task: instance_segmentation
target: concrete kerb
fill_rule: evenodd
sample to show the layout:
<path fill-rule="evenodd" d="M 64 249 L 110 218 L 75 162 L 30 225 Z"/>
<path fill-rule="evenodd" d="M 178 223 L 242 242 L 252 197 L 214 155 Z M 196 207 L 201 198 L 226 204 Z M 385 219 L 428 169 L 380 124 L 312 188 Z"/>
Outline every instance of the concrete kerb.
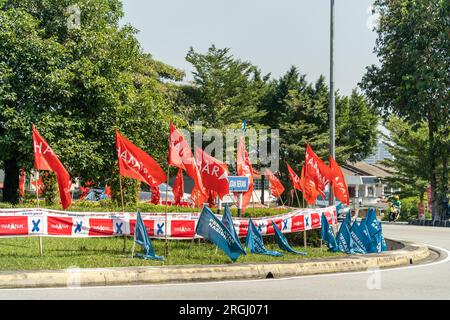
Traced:
<path fill-rule="evenodd" d="M 217 281 L 226 280 L 261 279 L 271 276 L 275 278 L 340 272 L 363 271 L 373 268 L 386 268 L 414 264 L 425 259 L 431 254 L 427 246 L 407 242 L 403 242 L 404 247 L 400 249 L 378 254 L 345 256 L 341 258 L 315 259 L 299 262 L 293 262 L 254 264 L 212 265 L 206 266 L 200 265 L 153 267 L 108 268 L 92 269 L 80 269 L 75 273 L 64 270 L 50 271 L 8 272 L 0 272 L 0 288 L 64 287 L 93 286 L 139 284 L 149 284 L 183 282 Z"/>

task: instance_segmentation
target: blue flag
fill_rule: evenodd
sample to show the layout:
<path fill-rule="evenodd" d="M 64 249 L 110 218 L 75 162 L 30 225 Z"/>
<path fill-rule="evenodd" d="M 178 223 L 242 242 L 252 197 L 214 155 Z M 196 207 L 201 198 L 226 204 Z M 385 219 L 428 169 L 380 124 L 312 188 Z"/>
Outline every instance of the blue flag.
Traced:
<path fill-rule="evenodd" d="M 222 218 L 222 222 L 224 226 L 228 229 L 233 236 L 236 241 L 240 247 L 242 254 L 246 255 L 246 251 L 245 250 L 240 242 L 238 235 L 234 226 L 233 223 L 229 207 L 228 205 L 225 205 L 224 213 Z"/>
<path fill-rule="evenodd" d="M 347 224 L 344 219 L 344 221 L 341 225 L 336 237 L 336 240 L 339 251 L 349 254 L 354 254 L 354 246 L 351 235 L 350 234 L 349 228 Z"/>
<path fill-rule="evenodd" d="M 272 221 L 272 223 L 275 233 L 275 238 L 278 245 L 282 250 L 292 253 L 297 254 L 303 255 L 307 255 L 307 253 L 294 250 L 289 244 L 286 238 L 282 232 L 280 230 L 276 224 Z"/>
<path fill-rule="evenodd" d="M 356 254 L 357 253 L 365 254 L 367 253 L 367 249 L 366 244 L 364 241 L 365 237 L 363 233 L 361 231 L 356 221 L 354 221 L 350 229 L 350 234 L 352 238 L 352 242 L 354 246 L 353 248 Z"/>
<path fill-rule="evenodd" d="M 242 254 L 241 247 L 240 243 L 235 239 L 233 235 L 229 230 L 212 212 L 208 207 L 203 207 L 196 229 L 196 234 L 200 235 L 214 243 L 218 247 L 234 262 Z"/>
<path fill-rule="evenodd" d="M 369 209 L 367 214 L 366 221 L 367 228 L 371 237 L 376 240 L 376 251 L 374 252 L 382 252 L 387 250 L 387 248 L 386 243 L 382 234 L 382 228 L 381 223 L 377 220 L 376 215 L 375 209 Z"/>
<path fill-rule="evenodd" d="M 262 254 L 274 256 L 282 256 L 282 253 L 275 251 L 268 251 L 265 247 L 263 241 L 263 239 L 261 235 L 251 219 L 250 219 L 248 227 L 247 235 L 246 240 L 246 247 L 248 247 L 249 248 L 251 253 Z"/>
<path fill-rule="evenodd" d="M 164 260 L 164 257 L 159 256 L 155 255 L 155 253 L 143 221 L 140 213 L 138 210 L 136 221 L 134 233 L 134 241 L 140 245 L 144 250 L 145 254 L 135 254 L 139 257 L 145 259 L 160 260 Z"/>
<path fill-rule="evenodd" d="M 360 223 L 359 228 L 363 235 L 364 236 L 363 241 L 365 244 L 367 253 L 375 253 L 377 252 L 376 245 L 376 239 L 375 239 L 371 237 L 366 224 L 366 220 L 364 219 L 362 219 Z"/>
<path fill-rule="evenodd" d="M 322 214 L 321 221 L 321 228 L 322 238 L 326 243 L 329 250 L 329 251 L 333 252 L 337 252 L 339 249 L 337 245 L 335 235 L 324 214 Z"/>

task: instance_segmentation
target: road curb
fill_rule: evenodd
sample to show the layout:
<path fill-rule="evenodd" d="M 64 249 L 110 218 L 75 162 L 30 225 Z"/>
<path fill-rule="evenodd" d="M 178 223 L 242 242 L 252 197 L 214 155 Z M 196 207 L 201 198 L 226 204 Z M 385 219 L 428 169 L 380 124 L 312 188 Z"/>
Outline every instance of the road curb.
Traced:
<path fill-rule="evenodd" d="M 106 268 L 94 269 L 80 269 L 49 271 L 11 272 L 0 272 L 0 288 L 64 287 L 93 286 L 140 284 L 151 284 L 181 282 L 194 282 L 211 281 L 273 278 L 342 272 L 363 271 L 373 268 L 386 268 L 414 264 L 426 259 L 430 254 L 428 246 L 405 242 L 390 241 L 404 247 L 400 249 L 378 254 L 360 255 L 354 255 L 341 258 L 325 259 L 316 259 L 299 262 L 269 263 L 264 264 L 200 265 L 155 267 Z"/>

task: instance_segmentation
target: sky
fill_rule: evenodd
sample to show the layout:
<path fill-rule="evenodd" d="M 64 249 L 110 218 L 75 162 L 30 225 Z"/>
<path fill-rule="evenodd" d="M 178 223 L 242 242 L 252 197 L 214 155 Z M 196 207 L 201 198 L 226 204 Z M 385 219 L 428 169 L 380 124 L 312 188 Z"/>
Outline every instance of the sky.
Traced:
<path fill-rule="evenodd" d="M 139 30 L 138 38 L 145 52 L 151 53 L 154 58 L 185 71 L 187 81 L 192 79 L 192 66 L 184 59 L 191 45 L 195 51 L 204 53 L 213 43 L 219 48 L 228 47 L 236 58 L 253 63 L 259 67 L 263 74 L 271 73 L 273 78 L 281 77 L 292 65 L 297 66 L 302 73 L 306 74 L 309 81 L 315 81 L 322 74 L 329 80 L 329 30 L 330 0 L 157 0 L 123 0 L 125 15 L 121 23 L 128 23 Z M 368 10 L 374 0 L 335 0 L 335 87 L 343 94 L 350 94 L 365 73 L 365 67 L 378 61 L 373 51 L 376 35 L 367 25 L 371 18 Z"/>

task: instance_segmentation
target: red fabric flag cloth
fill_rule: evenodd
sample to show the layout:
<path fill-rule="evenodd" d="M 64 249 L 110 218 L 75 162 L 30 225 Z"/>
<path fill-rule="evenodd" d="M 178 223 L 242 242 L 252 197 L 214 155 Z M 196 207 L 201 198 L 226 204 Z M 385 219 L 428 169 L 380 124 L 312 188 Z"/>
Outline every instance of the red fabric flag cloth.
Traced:
<path fill-rule="evenodd" d="M 109 185 L 105 185 L 105 188 L 104 195 L 108 197 L 109 198 L 111 198 L 111 187 Z"/>
<path fill-rule="evenodd" d="M 42 188 L 43 184 L 41 179 L 39 178 L 38 180 L 34 180 L 31 184 L 36 187 L 36 190 L 38 190 L 40 196 L 42 193 Z"/>
<path fill-rule="evenodd" d="M 19 195 L 20 197 L 24 197 L 25 193 L 25 187 L 26 173 L 24 169 L 21 169 L 19 175 Z"/>
<path fill-rule="evenodd" d="M 201 206 L 203 197 L 207 199 L 208 195 L 206 189 L 204 188 L 199 168 L 197 166 L 195 159 L 189 146 L 183 137 L 172 123 L 170 125 L 169 152 L 168 162 L 170 166 L 174 166 L 185 170 L 188 176 L 193 179 L 195 184 L 194 189 L 191 194 L 192 199 L 197 206 Z"/>
<path fill-rule="evenodd" d="M 333 190 L 333 195 L 343 203 L 348 205 L 350 204 L 348 188 L 346 183 L 345 178 L 340 168 L 334 159 L 330 154 L 329 158 L 330 168 L 331 179 Z"/>
<path fill-rule="evenodd" d="M 313 178 L 316 188 L 324 199 L 325 195 L 324 190 L 326 185 L 330 183 L 330 169 L 313 151 L 309 144 L 307 144 L 305 157 L 306 171 L 308 176 Z"/>
<path fill-rule="evenodd" d="M 183 171 L 180 167 L 178 170 L 178 171 L 174 184 L 173 188 L 174 200 L 174 204 L 176 205 L 180 205 L 181 203 L 182 198 L 184 194 L 184 182 Z"/>
<path fill-rule="evenodd" d="M 67 209 L 70 205 L 72 200 L 70 192 L 71 185 L 72 183 L 69 174 L 60 161 L 57 156 L 47 142 L 44 140 L 36 129 L 33 124 L 32 129 L 34 152 L 34 166 L 36 170 L 46 170 L 51 171 L 56 173 L 56 175 L 60 196 L 60 198 L 63 209 Z"/>
<path fill-rule="evenodd" d="M 120 175 L 141 181 L 148 184 L 151 187 L 157 186 L 166 181 L 167 178 L 165 173 L 159 165 L 154 159 L 123 136 L 116 130 L 115 132 L 116 136 L 116 144 L 119 168 Z"/>
<path fill-rule="evenodd" d="M 303 166 L 302 168 L 302 172 L 301 177 L 303 185 L 303 197 L 307 202 L 310 206 L 314 204 L 316 199 L 319 194 L 319 191 L 316 186 L 314 179 L 314 177 L 309 174 L 308 175 L 308 170 L 306 170 L 307 166 Z"/>
<path fill-rule="evenodd" d="M 249 158 L 248 153 L 245 148 L 243 137 L 241 137 L 239 143 L 237 153 L 237 172 L 238 176 L 244 176 L 248 177 L 249 181 L 249 187 L 248 191 L 243 193 L 242 198 L 242 213 L 244 213 L 247 206 L 250 202 L 253 192 L 253 171 L 251 162 Z"/>
<path fill-rule="evenodd" d="M 153 204 L 160 204 L 160 193 L 159 186 L 151 186 L 151 190 L 152 194 L 151 193 L 151 198 L 150 202 Z"/>
<path fill-rule="evenodd" d="M 219 195 L 220 199 L 223 199 L 224 196 L 230 193 L 229 189 L 228 174 L 228 165 L 216 159 L 202 150 L 199 146 L 196 149 L 195 156 L 196 162 L 199 167 L 203 184 L 204 187 L 208 190 L 213 191 Z"/>
<path fill-rule="evenodd" d="M 289 175 L 289 178 L 294 189 L 296 189 L 300 191 L 302 191 L 302 182 L 301 180 L 295 172 L 290 166 L 288 163 L 286 163 Z"/>
<path fill-rule="evenodd" d="M 274 197 L 280 197 L 282 193 L 283 193 L 285 189 L 281 183 L 272 172 L 268 169 L 266 169 L 265 174 L 268 178 L 271 192 Z"/>

